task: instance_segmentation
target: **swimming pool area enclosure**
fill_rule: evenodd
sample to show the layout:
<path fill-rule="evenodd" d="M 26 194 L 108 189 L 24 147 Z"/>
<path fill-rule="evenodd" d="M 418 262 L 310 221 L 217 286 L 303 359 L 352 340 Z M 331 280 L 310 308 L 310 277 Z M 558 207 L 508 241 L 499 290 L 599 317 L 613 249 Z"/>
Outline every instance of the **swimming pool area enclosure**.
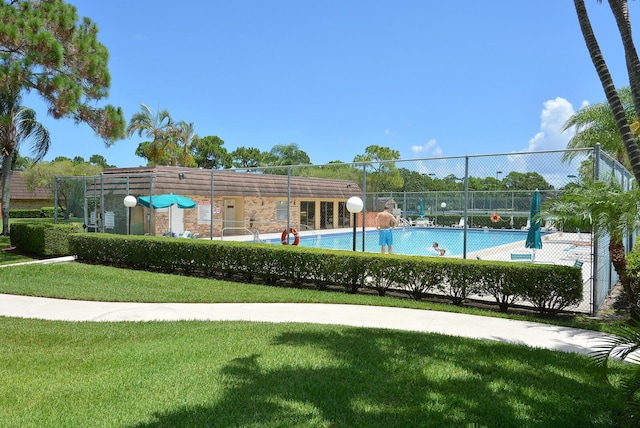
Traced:
<path fill-rule="evenodd" d="M 532 192 L 539 189 L 543 207 L 545 202 L 557 198 L 568 188 L 586 178 L 604 179 L 610 176 L 629 189 L 634 178 L 619 163 L 595 147 L 590 149 L 399 160 L 270 167 L 224 170 L 209 170 L 175 167 L 111 169 L 93 177 L 56 177 L 54 185 L 54 204 L 64 208 L 64 217 L 55 220 L 82 221 L 86 231 L 121 234 L 178 235 L 186 231 L 198 234 L 200 238 L 221 239 L 246 235 L 248 240 L 294 228 L 304 234 L 353 227 L 353 218 L 346 208 L 346 200 L 353 195 L 362 198 L 365 208 L 356 219 L 358 231 L 373 226 L 374 215 L 388 203 L 404 221 L 403 226 L 458 227 L 463 228 L 463 258 L 467 258 L 466 231 L 470 228 L 521 229 L 527 227 Z M 590 230 L 577 230 L 576 225 L 542 223 L 546 228 L 572 233 L 578 232 L 589 240 L 590 278 L 592 283 L 587 312 L 594 312 L 617 280 L 609 260 L 607 235 Z M 196 207 L 191 209 L 172 207 L 158 210 L 137 205 L 129 209 L 123 202 L 126 195 L 151 197 L 165 193 L 174 193 L 196 200 Z M 628 231 L 627 250 L 633 245 L 634 231 Z M 366 246 L 363 238 L 356 248 L 360 251 Z M 432 242 L 422 242 L 415 245 L 430 246 Z"/>

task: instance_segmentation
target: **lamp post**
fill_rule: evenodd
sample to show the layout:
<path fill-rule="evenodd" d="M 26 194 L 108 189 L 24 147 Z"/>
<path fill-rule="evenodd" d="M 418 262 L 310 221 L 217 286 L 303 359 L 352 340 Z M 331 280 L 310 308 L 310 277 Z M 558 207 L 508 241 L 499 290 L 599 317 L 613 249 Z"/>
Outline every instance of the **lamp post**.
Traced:
<path fill-rule="evenodd" d="M 441 209 L 442 209 L 442 213 L 443 217 L 444 218 L 446 206 L 447 206 L 446 202 L 442 202 L 440 205 Z"/>
<path fill-rule="evenodd" d="M 131 224 L 131 209 L 137 204 L 137 200 L 135 196 L 129 195 L 127 195 L 124 199 L 124 205 L 128 208 L 127 221 L 127 235 L 130 235 L 131 231 L 130 232 Z"/>
<path fill-rule="evenodd" d="M 356 214 L 363 210 L 363 202 L 361 198 L 355 196 L 348 199 L 346 205 L 348 212 L 352 213 L 353 233 L 353 251 L 356 251 Z"/>

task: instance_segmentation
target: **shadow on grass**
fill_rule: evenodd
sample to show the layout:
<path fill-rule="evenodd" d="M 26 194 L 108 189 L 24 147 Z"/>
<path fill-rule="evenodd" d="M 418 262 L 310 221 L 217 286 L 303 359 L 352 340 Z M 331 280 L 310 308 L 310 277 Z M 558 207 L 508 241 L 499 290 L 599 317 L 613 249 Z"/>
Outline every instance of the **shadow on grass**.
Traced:
<path fill-rule="evenodd" d="M 616 425 L 622 409 L 621 392 L 611 386 L 598 383 L 585 367 L 589 360 L 584 356 L 518 347 L 492 342 L 479 342 L 461 338 L 447 338 L 437 335 L 346 328 L 338 331 L 283 332 L 272 339 L 272 354 L 264 354 L 252 348 L 243 356 L 233 358 L 222 368 L 222 395 L 210 405 L 184 407 L 174 412 L 153 414 L 153 422 L 139 424 L 134 427 L 213 426 L 219 427 L 238 426 L 285 427 L 298 426 L 373 427 L 514 426 L 553 426 L 610 427 Z M 211 384 L 220 383 L 220 379 L 211 379 Z"/>

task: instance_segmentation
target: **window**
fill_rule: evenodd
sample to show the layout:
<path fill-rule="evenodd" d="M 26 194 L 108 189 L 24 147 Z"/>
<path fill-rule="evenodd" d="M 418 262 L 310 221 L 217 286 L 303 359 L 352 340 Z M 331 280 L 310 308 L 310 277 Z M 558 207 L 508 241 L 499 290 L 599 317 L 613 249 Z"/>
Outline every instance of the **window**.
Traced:
<path fill-rule="evenodd" d="M 288 208 L 289 208 L 286 200 L 282 200 L 284 201 L 277 201 L 276 204 L 276 220 L 287 220 L 288 212 L 289 212 Z"/>
<path fill-rule="evenodd" d="M 315 205 L 316 207 L 315 201 L 301 201 L 300 206 L 300 224 L 308 226 L 314 229 L 315 225 Z"/>

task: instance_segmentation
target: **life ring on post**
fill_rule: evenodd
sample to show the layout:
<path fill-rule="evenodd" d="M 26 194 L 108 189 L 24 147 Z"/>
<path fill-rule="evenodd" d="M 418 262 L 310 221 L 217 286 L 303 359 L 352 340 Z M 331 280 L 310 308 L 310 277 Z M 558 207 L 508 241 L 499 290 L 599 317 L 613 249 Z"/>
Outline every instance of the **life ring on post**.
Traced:
<path fill-rule="evenodd" d="M 300 240 L 298 231 L 295 228 L 291 227 L 288 232 L 292 234 L 294 236 L 294 240 L 292 244 L 290 245 L 296 246 L 298 245 Z M 289 245 L 287 233 L 287 232 L 286 228 L 282 233 L 281 237 L 281 241 L 282 245 Z"/>
<path fill-rule="evenodd" d="M 491 213 L 490 220 L 494 223 L 496 223 L 500 221 L 501 219 L 500 215 L 497 213 L 493 213 L 492 215 Z"/>

